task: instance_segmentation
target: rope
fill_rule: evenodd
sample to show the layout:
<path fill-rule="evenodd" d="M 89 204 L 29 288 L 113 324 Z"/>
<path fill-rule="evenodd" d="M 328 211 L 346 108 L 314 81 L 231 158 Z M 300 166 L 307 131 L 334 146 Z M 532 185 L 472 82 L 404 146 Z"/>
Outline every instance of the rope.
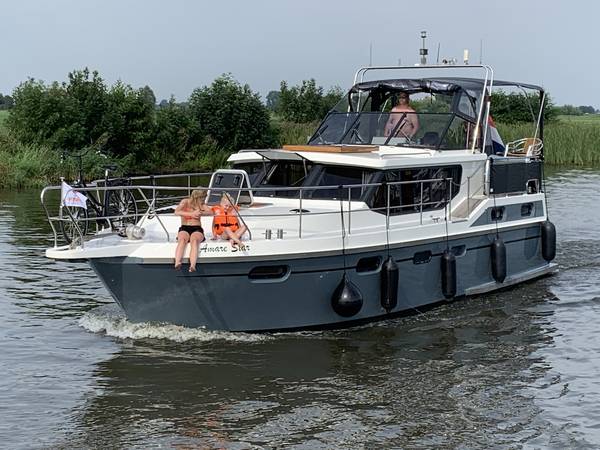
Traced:
<path fill-rule="evenodd" d="M 387 204 L 385 218 L 386 240 L 386 249 L 387 255 L 389 258 L 390 254 L 389 231 L 389 215 L 391 210 L 389 202 L 390 202 L 389 187 L 389 186 L 385 181 L 382 186 L 386 186 L 386 202 Z"/>
<path fill-rule="evenodd" d="M 344 274 L 346 274 L 347 266 L 346 262 L 345 239 L 345 227 L 343 211 L 343 201 L 341 193 L 342 189 L 341 185 L 340 187 L 340 196 L 339 194 L 340 202 L 340 206 L 341 228 L 342 248 L 343 262 L 343 266 Z"/>
<path fill-rule="evenodd" d="M 449 204 L 448 195 L 448 190 L 446 186 L 445 193 L 445 198 L 446 204 L 444 210 L 445 218 L 444 216 L 445 222 L 445 230 L 446 246 L 446 250 L 449 251 L 449 236 L 448 215 Z M 449 183 L 446 183 L 447 187 Z"/>

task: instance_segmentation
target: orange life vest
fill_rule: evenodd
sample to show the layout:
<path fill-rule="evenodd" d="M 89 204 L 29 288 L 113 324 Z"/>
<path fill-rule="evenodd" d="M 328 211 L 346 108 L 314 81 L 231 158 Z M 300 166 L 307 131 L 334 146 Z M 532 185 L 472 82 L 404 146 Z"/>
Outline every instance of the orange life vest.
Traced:
<path fill-rule="evenodd" d="M 214 213 L 212 229 L 214 235 L 221 235 L 224 231 L 225 228 L 229 228 L 233 231 L 237 231 L 239 227 L 238 219 L 236 215 L 228 214 L 229 208 L 226 209 L 219 205 L 218 205 L 211 208 Z"/>

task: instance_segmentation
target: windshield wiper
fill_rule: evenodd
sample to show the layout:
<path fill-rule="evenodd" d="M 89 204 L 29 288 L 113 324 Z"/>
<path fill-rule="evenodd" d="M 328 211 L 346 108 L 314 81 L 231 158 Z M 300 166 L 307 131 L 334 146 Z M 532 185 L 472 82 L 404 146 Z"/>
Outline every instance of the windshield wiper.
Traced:
<path fill-rule="evenodd" d="M 317 136 L 321 144 L 329 144 L 329 142 L 326 142 L 322 137 L 322 132 L 324 132 L 329 126 L 329 124 L 328 124 L 323 127 L 318 129 L 317 130 L 315 133 Z"/>
<path fill-rule="evenodd" d="M 347 135 L 355 129 L 360 123 L 360 114 L 357 114 L 357 117 L 346 132 L 345 132 L 341 138 L 340 137 L 339 143 L 342 144 Z"/>

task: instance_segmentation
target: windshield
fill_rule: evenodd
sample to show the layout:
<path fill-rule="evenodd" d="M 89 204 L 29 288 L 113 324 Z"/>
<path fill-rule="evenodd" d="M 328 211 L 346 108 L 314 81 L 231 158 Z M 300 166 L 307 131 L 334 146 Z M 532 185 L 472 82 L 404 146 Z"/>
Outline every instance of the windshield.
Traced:
<path fill-rule="evenodd" d="M 312 145 L 347 144 L 363 145 L 368 144 L 419 147 L 439 149 L 462 149 L 467 148 L 473 126 L 471 122 L 453 113 L 447 112 L 434 113 L 426 112 L 417 112 L 413 111 L 400 112 L 330 112 L 308 143 Z"/>

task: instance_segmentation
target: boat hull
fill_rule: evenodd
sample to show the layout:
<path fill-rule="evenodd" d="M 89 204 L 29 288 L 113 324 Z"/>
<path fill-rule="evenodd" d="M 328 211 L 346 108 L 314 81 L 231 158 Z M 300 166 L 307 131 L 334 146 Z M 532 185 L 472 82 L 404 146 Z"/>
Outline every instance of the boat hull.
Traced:
<path fill-rule="evenodd" d="M 129 319 L 134 322 L 163 322 L 192 327 L 201 327 L 211 330 L 248 331 L 287 330 L 341 327 L 409 312 L 447 300 L 442 291 L 441 256 L 448 247 L 456 256 L 456 296 L 477 294 L 498 289 L 552 272 L 555 266 L 542 258 L 540 223 L 500 232 L 500 236 L 506 245 L 507 277 L 501 284 L 492 277 L 491 246 L 496 233 L 470 235 L 448 240 L 443 239 L 389 249 L 399 268 L 399 276 L 397 305 L 388 312 L 381 305 L 381 264 L 389 253 L 384 249 L 347 254 L 345 260 L 342 253 L 273 261 L 265 260 L 209 263 L 199 260 L 197 273 L 188 273 L 185 263 L 182 270 L 175 270 L 171 264 L 145 262 L 135 258 L 105 258 L 91 259 L 90 264 Z M 345 273 L 362 295 L 363 303 L 359 312 L 350 317 L 342 317 L 332 309 L 332 296 Z M 258 266 L 285 266 L 287 270 L 275 279 L 251 279 L 248 274 Z"/>

